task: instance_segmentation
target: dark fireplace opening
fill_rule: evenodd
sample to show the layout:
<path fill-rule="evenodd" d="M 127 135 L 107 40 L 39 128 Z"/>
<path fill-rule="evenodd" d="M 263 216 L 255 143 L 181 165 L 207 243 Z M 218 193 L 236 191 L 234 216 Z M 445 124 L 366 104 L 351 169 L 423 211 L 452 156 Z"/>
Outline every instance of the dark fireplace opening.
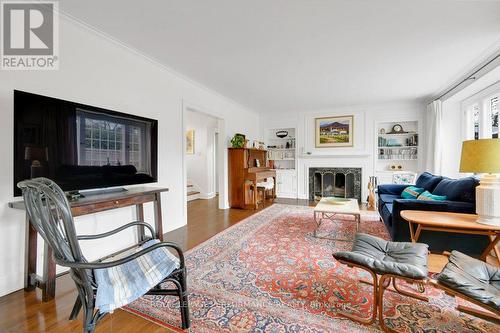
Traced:
<path fill-rule="evenodd" d="M 319 200 L 323 197 L 331 197 L 356 198 L 359 202 L 361 199 L 361 168 L 309 168 L 309 194 L 310 200 Z"/>

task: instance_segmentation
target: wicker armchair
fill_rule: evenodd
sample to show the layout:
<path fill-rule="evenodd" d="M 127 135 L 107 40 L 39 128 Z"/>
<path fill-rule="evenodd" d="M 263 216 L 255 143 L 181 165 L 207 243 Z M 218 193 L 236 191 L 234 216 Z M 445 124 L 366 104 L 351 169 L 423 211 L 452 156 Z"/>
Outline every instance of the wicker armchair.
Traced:
<path fill-rule="evenodd" d="M 44 178 L 37 178 L 19 182 L 18 186 L 22 191 L 26 208 L 33 226 L 53 250 L 55 262 L 59 265 L 70 268 L 70 274 L 75 283 L 78 292 L 78 296 L 70 316 L 70 320 L 75 320 L 83 306 L 83 332 L 92 333 L 100 319 L 113 310 L 96 308 L 96 294 L 100 287 L 96 272 L 101 274 L 109 269 L 121 269 L 128 264 L 133 264 L 135 260 L 140 260 L 152 255 L 156 256 L 161 263 L 162 256 L 175 259 L 176 265 L 171 272 L 144 294 L 163 295 L 173 295 L 179 297 L 182 325 L 183 329 L 189 328 L 190 324 L 186 284 L 186 271 L 183 253 L 177 244 L 166 242 L 150 241 L 150 245 L 140 244 L 138 251 L 119 259 L 107 262 L 88 262 L 83 255 L 78 240 L 93 240 L 110 236 L 131 227 L 146 227 L 154 235 L 153 228 L 147 223 L 139 221 L 129 223 L 109 232 L 96 235 L 77 236 L 70 206 L 63 191 L 51 180 Z M 143 279 L 148 278 L 147 272 L 136 271 L 135 281 L 140 273 L 144 273 Z M 169 252 L 168 248 L 174 249 L 178 258 Z M 166 282 L 174 287 L 164 288 Z M 121 275 L 120 280 L 128 281 Z M 124 306 L 123 302 L 118 306 Z"/>

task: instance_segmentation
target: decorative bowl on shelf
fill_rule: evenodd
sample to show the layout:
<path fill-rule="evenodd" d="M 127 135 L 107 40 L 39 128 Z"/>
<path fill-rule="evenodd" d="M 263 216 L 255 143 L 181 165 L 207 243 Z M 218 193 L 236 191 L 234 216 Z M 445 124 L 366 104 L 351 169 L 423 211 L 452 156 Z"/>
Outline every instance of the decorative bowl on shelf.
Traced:
<path fill-rule="evenodd" d="M 275 133 L 278 138 L 284 138 L 288 136 L 288 131 L 283 130 L 279 130 L 281 131 L 278 131 Z"/>

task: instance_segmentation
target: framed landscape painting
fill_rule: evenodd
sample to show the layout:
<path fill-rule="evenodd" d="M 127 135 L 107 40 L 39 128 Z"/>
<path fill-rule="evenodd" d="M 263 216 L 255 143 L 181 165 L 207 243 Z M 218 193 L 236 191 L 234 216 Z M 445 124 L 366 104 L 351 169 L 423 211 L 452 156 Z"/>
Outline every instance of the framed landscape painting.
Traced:
<path fill-rule="evenodd" d="M 316 148 L 353 147 L 353 115 L 350 116 L 341 116 L 317 118 L 315 120 L 315 144 Z"/>
<path fill-rule="evenodd" d="M 191 155 L 195 154 L 194 153 L 194 130 L 188 130 L 186 133 L 186 154 Z"/>

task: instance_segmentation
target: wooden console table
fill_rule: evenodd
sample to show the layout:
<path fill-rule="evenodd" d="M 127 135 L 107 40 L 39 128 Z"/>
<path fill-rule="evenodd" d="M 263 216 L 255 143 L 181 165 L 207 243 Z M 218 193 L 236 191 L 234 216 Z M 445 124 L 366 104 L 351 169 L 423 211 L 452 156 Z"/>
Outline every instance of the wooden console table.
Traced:
<path fill-rule="evenodd" d="M 490 243 L 482 253 L 481 259 L 485 261 L 489 253 L 493 250 L 500 264 L 500 252 L 496 246 L 500 239 L 500 226 L 477 223 L 479 216 L 474 214 L 470 214 L 443 212 L 427 211 L 405 210 L 400 213 L 402 218 L 409 222 L 410 235 L 412 242 L 417 242 L 423 230 L 457 233 L 468 234 L 484 235 L 488 236 Z M 418 225 L 415 231 L 413 224 Z"/>
<path fill-rule="evenodd" d="M 134 187 L 126 191 L 92 195 L 70 202 L 71 210 L 74 217 L 130 206 L 135 206 L 137 220 L 144 221 L 144 209 L 143 204 L 149 202 L 153 202 L 154 206 L 155 238 L 163 240 L 162 218 L 161 205 L 161 192 L 167 192 L 168 188 L 142 187 Z M 32 291 L 37 287 L 42 290 L 42 300 L 45 302 L 55 298 L 56 266 L 53 257 L 52 250 L 45 241 L 44 247 L 43 274 L 42 278 L 36 274 L 37 270 L 37 232 L 32 226 L 26 213 L 25 284 L 25 291 Z M 8 207 L 25 210 L 24 201 L 10 202 Z M 138 235 L 139 241 L 144 240 L 144 227 L 140 227 Z"/>

